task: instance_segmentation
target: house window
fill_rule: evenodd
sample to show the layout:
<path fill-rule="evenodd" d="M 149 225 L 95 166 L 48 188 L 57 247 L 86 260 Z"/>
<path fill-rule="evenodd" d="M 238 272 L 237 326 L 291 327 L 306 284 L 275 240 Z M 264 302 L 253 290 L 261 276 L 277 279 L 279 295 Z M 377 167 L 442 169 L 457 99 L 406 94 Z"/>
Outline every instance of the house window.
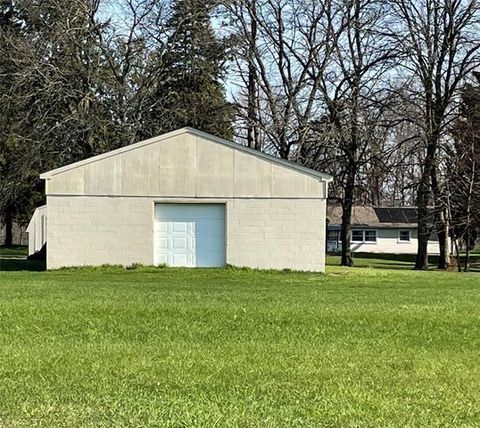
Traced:
<path fill-rule="evenodd" d="M 402 242 L 410 242 L 411 239 L 410 230 L 400 230 L 399 233 L 399 241 Z"/>
<path fill-rule="evenodd" d="M 352 232 L 352 236 L 351 241 L 353 242 L 362 243 L 366 242 L 369 243 L 375 243 L 377 240 L 377 231 L 375 230 L 353 230 Z"/>
<path fill-rule="evenodd" d="M 339 231 L 337 230 L 328 230 L 327 235 L 327 241 L 331 242 L 329 241 L 335 242 L 339 241 Z"/>
<path fill-rule="evenodd" d="M 364 241 L 367 242 L 376 242 L 377 238 L 376 234 L 376 230 L 365 230 L 364 233 Z"/>
<path fill-rule="evenodd" d="M 352 233 L 352 239 L 351 237 L 352 242 L 363 242 L 364 240 L 363 230 L 353 230 Z"/>

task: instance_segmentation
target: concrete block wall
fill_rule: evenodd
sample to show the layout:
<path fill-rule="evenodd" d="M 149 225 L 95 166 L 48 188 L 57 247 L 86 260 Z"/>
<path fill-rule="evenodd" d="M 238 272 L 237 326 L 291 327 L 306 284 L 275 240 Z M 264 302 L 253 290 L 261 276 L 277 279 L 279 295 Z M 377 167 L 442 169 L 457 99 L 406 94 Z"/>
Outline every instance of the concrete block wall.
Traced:
<path fill-rule="evenodd" d="M 325 200 L 319 199 L 234 199 L 227 204 L 227 262 L 232 265 L 266 269 L 267 268 L 278 269 L 289 268 L 297 270 L 316 271 L 325 271 Z"/>
<path fill-rule="evenodd" d="M 52 269 L 64 266 L 72 266 L 114 264 L 129 265 L 133 263 L 151 264 L 153 251 L 153 210 L 151 202 L 146 198 L 88 197 L 64 196 L 47 196 L 48 209 L 47 248 L 47 268 Z"/>
<path fill-rule="evenodd" d="M 325 264 L 325 213 L 326 207 L 324 199 L 292 199 L 250 198 L 210 199 L 188 198 L 177 199 L 171 198 L 83 196 L 68 196 L 52 195 L 47 197 L 48 211 L 47 246 L 47 267 L 51 269 L 66 266 L 114 264 L 129 265 L 133 263 L 153 264 L 153 252 L 154 206 L 156 202 L 189 203 L 226 203 L 226 258 L 228 264 L 258 268 L 289 269 L 316 271 L 323 271 Z"/>

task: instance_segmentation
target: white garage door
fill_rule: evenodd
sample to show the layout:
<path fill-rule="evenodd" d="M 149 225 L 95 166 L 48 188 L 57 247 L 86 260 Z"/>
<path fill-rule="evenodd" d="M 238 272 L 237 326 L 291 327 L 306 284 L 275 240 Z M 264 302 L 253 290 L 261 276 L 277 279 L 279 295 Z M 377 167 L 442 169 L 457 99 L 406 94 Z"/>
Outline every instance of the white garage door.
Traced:
<path fill-rule="evenodd" d="M 154 252 L 154 264 L 165 264 L 171 266 L 204 267 L 216 267 L 225 265 L 225 206 L 221 204 L 155 204 Z"/>

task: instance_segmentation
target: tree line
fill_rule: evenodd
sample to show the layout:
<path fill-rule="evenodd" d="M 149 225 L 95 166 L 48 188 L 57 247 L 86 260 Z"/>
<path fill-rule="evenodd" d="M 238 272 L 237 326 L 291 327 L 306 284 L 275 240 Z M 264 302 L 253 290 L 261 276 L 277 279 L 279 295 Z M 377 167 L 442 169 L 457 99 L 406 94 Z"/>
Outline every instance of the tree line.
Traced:
<path fill-rule="evenodd" d="M 25 221 L 44 197 L 38 173 L 184 126 L 191 126 L 333 175 L 335 179 L 329 194 L 342 205 L 342 265 L 352 265 L 350 241 L 352 205 L 359 203 L 378 205 L 417 205 L 419 245 L 415 268 L 428 268 L 427 242 L 432 233 L 439 234 L 439 268 L 446 268 L 452 263 L 446 247 L 447 238 L 452 236 L 456 255 L 463 246 L 469 251 L 475 244 L 480 228 L 480 73 L 480 3 L 476 0 L 121 0 L 2 0 L 0 22 L 0 207 L 5 221 Z"/>

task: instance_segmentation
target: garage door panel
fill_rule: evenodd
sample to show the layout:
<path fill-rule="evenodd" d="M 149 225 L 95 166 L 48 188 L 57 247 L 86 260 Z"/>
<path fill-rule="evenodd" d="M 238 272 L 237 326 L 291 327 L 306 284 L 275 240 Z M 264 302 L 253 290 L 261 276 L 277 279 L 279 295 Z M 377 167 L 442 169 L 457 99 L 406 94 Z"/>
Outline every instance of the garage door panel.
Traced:
<path fill-rule="evenodd" d="M 189 246 L 188 244 L 188 240 L 185 236 L 185 238 L 180 237 L 176 237 L 172 239 L 172 249 L 175 250 L 188 250 Z"/>
<path fill-rule="evenodd" d="M 158 222 L 156 226 L 156 231 L 159 232 L 166 232 L 168 227 L 167 223 L 159 222 Z"/>
<path fill-rule="evenodd" d="M 217 262 L 218 258 L 218 253 L 203 253 L 198 257 L 197 262 L 198 267 L 199 266 L 206 267 L 216 267 L 218 266 Z"/>
<path fill-rule="evenodd" d="M 164 249 L 168 249 L 168 239 L 161 236 L 157 236 L 156 239 L 157 244 L 158 242 L 158 249 L 162 250 Z"/>
<path fill-rule="evenodd" d="M 200 241 L 195 241 L 195 249 L 202 252 L 223 252 L 223 251 L 225 244 L 224 242 L 219 240 L 215 240 L 214 242 L 210 241 L 206 242 L 202 240 L 198 240 Z"/>
<path fill-rule="evenodd" d="M 207 267 L 223 266 L 225 262 L 225 206 L 221 204 L 156 204 L 155 209 L 155 223 L 154 234 L 155 248 L 154 252 L 155 258 L 155 263 L 165 263 L 172 266 Z"/>
<path fill-rule="evenodd" d="M 210 218 L 213 219 L 224 219 L 224 204 L 157 204 L 155 208 L 155 218 L 165 220 L 188 220 L 194 218 L 197 220 Z"/>
<path fill-rule="evenodd" d="M 224 235 L 224 221 L 215 219 L 202 219 L 197 222 L 195 231 L 201 234 L 220 235 Z"/>
<path fill-rule="evenodd" d="M 157 264 L 168 264 L 168 259 L 166 254 L 158 254 L 157 256 L 156 254 Z"/>
<path fill-rule="evenodd" d="M 175 266 L 188 266 L 188 258 L 187 254 L 173 254 L 172 262 L 170 264 L 174 265 Z"/>
<path fill-rule="evenodd" d="M 172 221 L 172 226 L 173 232 L 180 232 L 187 233 L 188 231 L 188 224 L 187 222 L 175 221 L 173 223 Z"/>

